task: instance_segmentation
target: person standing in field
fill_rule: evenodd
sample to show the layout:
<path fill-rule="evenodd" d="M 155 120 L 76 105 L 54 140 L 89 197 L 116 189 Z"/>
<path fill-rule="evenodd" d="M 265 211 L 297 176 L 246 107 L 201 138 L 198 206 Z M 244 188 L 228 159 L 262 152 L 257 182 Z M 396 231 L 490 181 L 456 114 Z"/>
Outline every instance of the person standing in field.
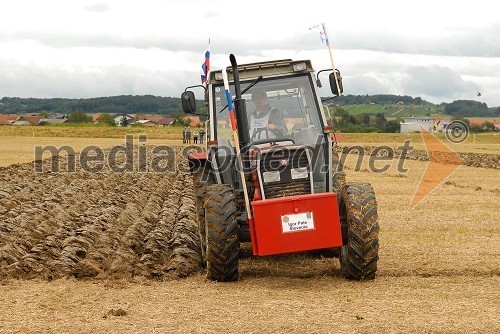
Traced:
<path fill-rule="evenodd" d="M 205 133 L 204 129 L 201 129 L 199 133 L 199 143 L 202 144 L 203 144 L 204 137 Z"/>
<path fill-rule="evenodd" d="M 182 135 L 183 143 L 184 144 L 186 143 L 187 135 L 187 130 L 185 126 L 182 131 Z"/>
<path fill-rule="evenodd" d="M 191 142 L 191 137 L 192 133 L 190 128 L 187 128 L 186 133 L 186 143 L 190 144 Z"/>
<path fill-rule="evenodd" d="M 196 144 L 198 143 L 198 137 L 199 133 L 198 130 L 195 130 L 193 133 L 193 143 Z"/>

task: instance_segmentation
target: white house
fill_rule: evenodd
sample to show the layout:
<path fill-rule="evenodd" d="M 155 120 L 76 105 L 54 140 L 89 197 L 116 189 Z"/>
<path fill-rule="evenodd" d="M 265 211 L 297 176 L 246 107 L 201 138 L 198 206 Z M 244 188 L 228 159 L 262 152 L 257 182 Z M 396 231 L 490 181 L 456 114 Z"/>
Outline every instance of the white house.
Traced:
<path fill-rule="evenodd" d="M 435 131 L 440 132 L 445 132 L 447 127 L 448 127 L 451 122 L 452 121 L 447 121 L 441 120 L 443 121 L 437 121 L 435 127 Z"/>
<path fill-rule="evenodd" d="M 117 126 L 124 126 L 124 120 L 124 119 L 127 121 L 125 121 L 127 125 L 125 125 L 126 127 L 127 126 L 132 123 L 135 119 L 131 116 L 127 114 L 116 114 L 112 116 Z"/>
<path fill-rule="evenodd" d="M 400 123 L 400 132 L 402 133 L 415 132 L 420 132 L 420 128 L 422 127 L 431 133 L 434 129 L 434 120 L 435 119 L 426 117 L 427 118 L 416 118 L 412 116 L 413 117 L 406 117 L 403 122 Z"/>

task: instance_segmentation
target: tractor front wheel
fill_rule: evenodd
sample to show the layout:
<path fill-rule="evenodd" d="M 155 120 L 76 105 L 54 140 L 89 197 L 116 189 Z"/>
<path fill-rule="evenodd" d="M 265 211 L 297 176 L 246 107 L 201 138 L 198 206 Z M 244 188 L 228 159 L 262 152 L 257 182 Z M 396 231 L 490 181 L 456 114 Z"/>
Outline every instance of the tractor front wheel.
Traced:
<path fill-rule="evenodd" d="M 340 207 L 339 209 L 340 213 L 341 224 L 347 224 L 347 236 L 342 236 L 347 243 L 342 247 L 339 258 L 342 272 L 347 279 L 360 280 L 374 279 L 377 269 L 379 242 L 378 236 L 379 228 L 376 198 L 372 186 L 367 183 L 347 183 L 341 194 Z"/>
<path fill-rule="evenodd" d="M 200 253 L 202 260 L 202 265 L 205 265 L 206 238 L 205 223 L 205 210 L 204 205 L 207 189 L 211 185 L 215 183 L 215 180 L 212 172 L 209 166 L 203 165 L 196 169 L 192 174 L 193 178 L 193 182 L 195 193 L 196 205 L 197 227 L 198 234 L 200 241 Z"/>
<path fill-rule="evenodd" d="M 232 186 L 215 184 L 207 187 L 205 205 L 205 224 L 206 246 L 205 257 L 207 272 L 207 277 L 215 281 L 234 281 L 238 279 L 239 243 L 238 234 L 238 225 L 236 217 L 236 205 L 234 192 Z"/>

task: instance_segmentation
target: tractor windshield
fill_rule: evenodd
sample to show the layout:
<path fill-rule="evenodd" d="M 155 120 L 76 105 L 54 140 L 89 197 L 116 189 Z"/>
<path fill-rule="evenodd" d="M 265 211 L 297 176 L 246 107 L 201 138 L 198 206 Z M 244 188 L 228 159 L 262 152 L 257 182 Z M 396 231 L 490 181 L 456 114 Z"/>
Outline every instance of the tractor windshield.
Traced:
<path fill-rule="evenodd" d="M 322 128 L 319 116 L 317 101 L 312 90 L 309 76 L 295 76 L 276 79 L 277 78 L 263 79 L 242 96 L 246 101 L 249 135 L 252 143 L 270 141 L 274 139 L 291 139 L 297 144 L 314 146 L 322 141 Z M 214 86 L 214 105 L 216 124 L 216 137 L 219 142 L 231 142 L 232 134 L 228 112 L 227 108 L 219 113 L 227 104 L 223 86 Z M 241 83 L 242 90 L 252 81 Z M 233 93 L 235 88 L 232 84 L 230 89 Z"/>

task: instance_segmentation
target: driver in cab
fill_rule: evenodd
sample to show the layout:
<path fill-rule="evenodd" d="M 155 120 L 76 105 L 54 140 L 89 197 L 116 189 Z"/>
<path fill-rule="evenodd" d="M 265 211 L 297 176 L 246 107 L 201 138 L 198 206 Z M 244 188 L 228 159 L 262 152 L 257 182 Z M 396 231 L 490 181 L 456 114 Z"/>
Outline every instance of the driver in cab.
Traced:
<path fill-rule="evenodd" d="M 252 93 L 252 101 L 255 106 L 255 111 L 251 113 L 249 120 L 250 136 L 252 140 L 269 139 L 281 137 L 285 136 L 287 133 L 287 129 L 285 125 L 283 114 L 277 109 L 270 106 L 267 101 L 267 93 L 263 90 L 257 90 Z"/>

